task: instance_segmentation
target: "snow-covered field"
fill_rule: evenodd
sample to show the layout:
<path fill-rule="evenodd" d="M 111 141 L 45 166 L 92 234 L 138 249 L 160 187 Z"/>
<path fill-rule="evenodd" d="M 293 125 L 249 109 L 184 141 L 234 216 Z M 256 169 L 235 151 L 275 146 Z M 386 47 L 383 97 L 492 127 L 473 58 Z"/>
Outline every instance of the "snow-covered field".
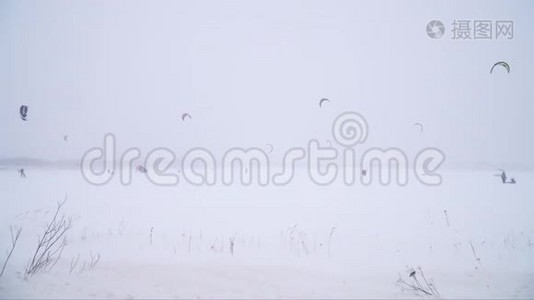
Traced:
<path fill-rule="evenodd" d="M 413 182 L 404 187 L 372 185 L 368 187 L 335 185 L 324 187 L 314 185 L 302 175 L 290 185 L 283 187 L 231 186 L 195 187 L 188 185 L 169 187 L 154 186 L 137 173 L 131 186 L 125 187 L 116 181 L 104 186 L 93 186 L 83 181 L 80 171 L 27 170 L 27 179 L 19 178 L 15 170 L 5 169 L 0 172 L 2 208 L 0 212 L 0 251 L 2 264 L 10 244 L 9 225 L 22 227 L 22 234 L 0 283 L 0 298 L 343 298 L 376 297 L 411 298 L 418 295 L 401 287 L 397 282 L 400 276 L 408 280 L 411 269 L 421 267 L 428 280 L 432 278 L 441 298 L 534 298 L 534 292 L 534 173 L 513 172 L 519 183 L 502 185 L 492 171 L 444 171 L 443 184 L 438 187 L 429 187 Z M 64 207 L 65 214 L 73 217 L 73 226 L 68 233 L 67 244 L 58 263 L 51 271 L 24 278 L 24 271 L 35 250 L 38 236 L 52 216 L 56 205 L 66 194 L 68 199 Z M 100 255 L 100 261 L 89 269 L 91 258 Z M 78 263 L 71 266 L 79 255 Z"/>

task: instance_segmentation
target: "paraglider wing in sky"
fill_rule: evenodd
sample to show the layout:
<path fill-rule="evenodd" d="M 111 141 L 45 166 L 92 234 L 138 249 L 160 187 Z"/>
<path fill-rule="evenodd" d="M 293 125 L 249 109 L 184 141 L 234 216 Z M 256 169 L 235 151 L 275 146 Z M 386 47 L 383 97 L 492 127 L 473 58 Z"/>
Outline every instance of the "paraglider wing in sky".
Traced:
<path fill-rule="evenodd" d="M 325 102 L 330 102 L 330 100 L 326 98 L 322 98 L 319 102 L 319 106 L 322 107 L 322 104 Z"/>
<path fill-rule="evenodd" d="M 503 61 L 498 61 L 500 62 L 495 63 L 492 67 L 490 71 L 490 75 L 491 74 L 496 66 L 501 66 L 505 68 L 508 74 L 509 72 L 510 74 L 510 68 L 509 64 Z"/>
<path fill-rule="evenodd" d="M 24 105 L 22 105 L 19 110 L 20 116 L 23 121 L 27 121 L 27 120 L 28 106 Z"/>
<path fill-rule="evenodd" d="M 187 117 L 191 119 L 192 118 L 191 115 L 190 115 L 187 113 L 183 113 L 181 119 L 182 117 L 182 121 L 184 121 L 186 117 Z"/>
<path fill-rule="evenodd" d="M 420 132 L 423 132 L 424 128 L 423 124 L 418 122 L 414 124 L 414 126 L 418 126 L 420 128 Z"/>

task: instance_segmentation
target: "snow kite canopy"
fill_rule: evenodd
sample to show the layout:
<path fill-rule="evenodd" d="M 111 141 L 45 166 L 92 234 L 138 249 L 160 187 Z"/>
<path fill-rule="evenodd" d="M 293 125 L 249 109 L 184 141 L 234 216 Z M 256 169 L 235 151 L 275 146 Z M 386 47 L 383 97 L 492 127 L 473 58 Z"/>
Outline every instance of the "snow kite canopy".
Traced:
<path fill-rule="evenodd" d="M 28 106 L 24 105 L 21 105 L 19 110 L 20 116 L 20 117 L 23 121 L 27 121 L 27 120 Z"/>

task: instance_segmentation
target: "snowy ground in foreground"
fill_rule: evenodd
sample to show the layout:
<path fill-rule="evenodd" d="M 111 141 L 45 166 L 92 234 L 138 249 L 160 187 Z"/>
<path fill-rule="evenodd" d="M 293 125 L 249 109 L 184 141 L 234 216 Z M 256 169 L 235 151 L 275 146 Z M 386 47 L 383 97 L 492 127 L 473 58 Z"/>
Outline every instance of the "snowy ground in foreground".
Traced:
<path fill-rule="evenodd" d="M 0 283 L 0 298 L 112 298 L 303 298 L 386 297 L 413 298 L 414 294 L 396 285 L 399 274 L 406 277 L 409 268 L 421 266 L 427 276 L 432 278 L 442 298 L 534 298 L 534 173 L 513 173 L 519 180 L 517 185 L 502 185 L 491 171 L 445 173 L 443 186 L 432 188 L 413 182 L 406 187 L 314 186 L 304 178 L 286 187 L 195 187 L 184 185 L 173 187 L 155 187 L 137 175 L 129 188 L 114 183 L 101 187 L 91 186 L 83 181 L 78 171 L 28 171 L 24 180 L 17 177 L 16 171 L 0 171 L 2 208 L 0 212 L 0 259 L 2 263 L 10 242 L 9 225 L 23 227 L 21 239 Z M 68 194 L 65 212 L 75 219 L 62 258 L 53 270 L 24 280 L 24 268 L 33 253 L 38 236 L 51 216 L 56 202 L 61 200 Z M 80 271 L 84 262 L 89 261 L 91 254 L 101 254 L 101 260 L 93 270 Z M 80 255 L 79 266 L 70 274 L 70 260 Z M 235 240 L 234 253 L 230 253 L 230 238 Z M 480 263 L 471 250 L 471 243 L 476 250 Z M 337 227 L 330 240 L 331 227 Z M 151 227 L 153 231 L 152 244 L 150 240 Z"/>

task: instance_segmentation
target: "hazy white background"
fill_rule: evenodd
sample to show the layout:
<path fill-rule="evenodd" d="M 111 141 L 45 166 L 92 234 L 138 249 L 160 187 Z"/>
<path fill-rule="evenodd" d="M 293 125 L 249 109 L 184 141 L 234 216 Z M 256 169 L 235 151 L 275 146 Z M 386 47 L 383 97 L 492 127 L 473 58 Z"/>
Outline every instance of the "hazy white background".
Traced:
<path fill-rule="evenodd" d="M 366 117 L 370 127 L 369 139 L 363 147 L 402 147 L 412 157 L 420 149 L 427 146 L 439 147 L 447 154 L 447 165 L 506 167 L 534 167 L 534 91 L 532 84 L 534 65 L 534 3 L 530 1 L 402 1 L 149 1 L 0 1 L 0 158 L 27 157 L 46 159 L 79 159 L 86 149 L 101 145 L 104 134 L 110 132 L 117 136 L 119 149 L 135 146 L 147 151 L 165 145 L 180 154 L 193 146 L 204 146 L 219 152 L 229 147 L 274 145 L 276 154 L 291 146 L 302 146 L 311 138 L 330 140 L 331 121 L 342 111 L 358 111 Z M 514 21 L 514 40 L 452 40 L 451 25 L 454 19 Z M 434 19 L 442 20 L 446 27 L 446 35 L 437 41 L 428 38 L 425 31 L 427 22 Z M 502 59 L 511 65 L 511 73 L 498 72 L 489 75 L 491 65 Z M 28 123 L 19 120 L 18 109 L 23 103 L 29 106 Z M 184 111 L 190 113 L 194 119 L 184 122 L 179 118 Z M 323 96 L 332 100 L 320 110 L 318 102 Z M 422 134 L 412 125 L 421 121 L 426 127 Z M 69 135 L 69 143 L 62 141 L 65 134 Z"/>
<path fill-rule="evenodd" d="M 534 298 L 534 200 L 534 87 L 534 1 L 248 1 L 0 1 L 0 170 L 0 202 L 0 265 L 10 244 L 9 225 L 23 228 L 21 239 L 0 281 L 0 298 L 120 298 L 404 298 L 418 295 L 395 284 L 400 277 L 408 278 L 411 269 L 420 265 L 435 282 L 442 298 Z M 116 134 L 119 150 L 137 146 L 146 152 L 156 147 L 170 147 L 179 156 L 191 147 L 204 146 L 219 154 L 231 147 L 275 147 L 271 156 L 276 159 L 289 147 L 304 146 L 312 137 L 328 144 L 333 118 L 346 111 L 357 111 L 367 118 L 370 138 L 360 147 L 401 147 L 411 160 L 424 147 L 439 147 L 447 156 L 441 186 L 430 187 L 416 182 L 403 187 L 378 185 L 316 185 L 299 173 L 288 186 L 224 185 L 202 188 L 185 184 L 174 187 L 156 186 L 138 172 L 128 187 L 115 180 L 101 187 L 86 183 L 78 170 L 45 170 L 33 167 L 31 159 L 79 161 L 85 151 L 101 144 L 106 133 Z M 35 251 L 36 239 L 43 231 L 57 204 L 68 195 L 64 213 L 74 220 L 64 252 L 54 269 L 24 280 L 24 271 Z M 452 40 L 451 23 L 455 20 L 513 20 L 513 40 Z M 446 35 L 434 41 L 425 34 L 428 21 L 438 19 L 445 23 Z M 495 169 L 503 167 L 518 184 L 502 184 Z M 85 263 L 97 252 L 103 258 L 93 270 L 85 270 Z M 488 73 L 496 61 L 507 61 L 511 67 L 510 75 L 501 69 Z M 29 105 L 28 122 L 19 119 L 19 106 Z M 14 169 L 22 164 L 28 176 L 21 179 Z M 72 260 L 81 256 L 76 272 L 72 272 Z M 318 103 L 324 96 L 332 101 L 319 108 Z M 181 121 L 183 112 L 191 113 L 192 120 Z M 415 122 L 425 124 L 422 134 Z"/>

